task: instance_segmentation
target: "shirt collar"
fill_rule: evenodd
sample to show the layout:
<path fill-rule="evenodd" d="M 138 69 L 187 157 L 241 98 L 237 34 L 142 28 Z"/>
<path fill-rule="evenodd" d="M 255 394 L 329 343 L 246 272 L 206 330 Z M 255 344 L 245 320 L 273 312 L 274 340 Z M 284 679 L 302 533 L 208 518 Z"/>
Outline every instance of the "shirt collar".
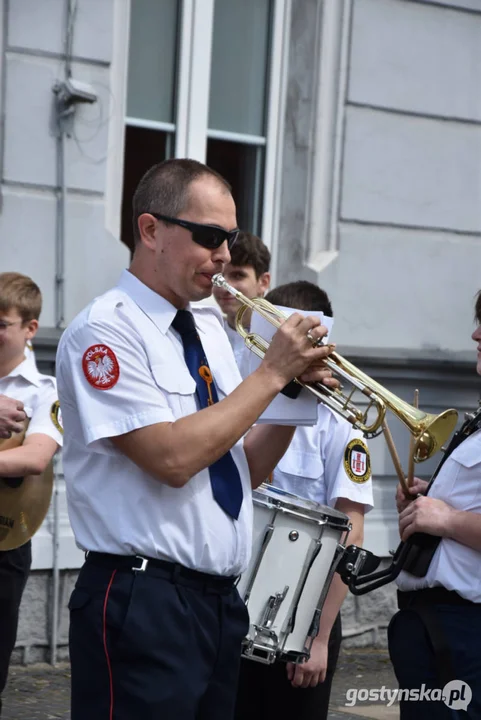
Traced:
<path fill-rule="evenodd" d="M 40 386 L 40 374 L 37 369 L 29 359 L 25 359 L 10 372 L 6 377 L 9 378 L 20 376 L 24 378 L 28 382 L 36 386 Z"/>
<path fill-rule="evenodd" d="M 128 295 L 138 306 L 154 323 L 159 330 L 165 335 L 169 329 L 178 309 L 162 296 L 151 289 L 135 276 L 128 270 L 123 270 L 117 286 Z M 192 312 L 190 304 L 186 309 Z"/>

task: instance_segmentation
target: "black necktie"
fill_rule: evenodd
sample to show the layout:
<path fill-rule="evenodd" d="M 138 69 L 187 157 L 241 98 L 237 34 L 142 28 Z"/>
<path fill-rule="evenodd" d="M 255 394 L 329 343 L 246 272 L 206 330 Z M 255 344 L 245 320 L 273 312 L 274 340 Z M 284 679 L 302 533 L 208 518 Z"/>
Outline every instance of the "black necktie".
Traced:
<path fill-rule="evenodd" d="M 186 310 L 178 310 L 171 326 L 180 334 L 183 344 L 185 360 L 190 373 L 196 383 L 197 395 L 201 409 L 218 402 L 217 392 L 201 341 L 198 335 L 192 313 Z M 232 517 L 237 519 L 241 508 L 243 496 L 242 485 L 238 469 L 229 451 L 209 467 L 210 479 L 214 498 L 224 511 Z"/>

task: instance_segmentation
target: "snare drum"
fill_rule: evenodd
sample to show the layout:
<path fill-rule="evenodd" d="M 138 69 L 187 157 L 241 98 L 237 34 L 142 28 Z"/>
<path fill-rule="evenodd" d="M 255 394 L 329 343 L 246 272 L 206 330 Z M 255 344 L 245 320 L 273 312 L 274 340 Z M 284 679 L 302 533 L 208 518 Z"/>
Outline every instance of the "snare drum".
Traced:
<path fill-rule="evenodd" d="M 263 485 L 253 491 L 254 511 L 253 550 L 250 565 L 240 578 L 237 587 L 248 608 L 250 619 L 249 632 L 244 642 L 242 655 L 251 659 L 270 664 L 277 660 L 300 662 L 308 659 L 312 643 L 318 632 L 321 610 L 338 561 L 344 549 L 350 523 L 347 515 L 307 499 L 303 499 L 270 485 Z"/>

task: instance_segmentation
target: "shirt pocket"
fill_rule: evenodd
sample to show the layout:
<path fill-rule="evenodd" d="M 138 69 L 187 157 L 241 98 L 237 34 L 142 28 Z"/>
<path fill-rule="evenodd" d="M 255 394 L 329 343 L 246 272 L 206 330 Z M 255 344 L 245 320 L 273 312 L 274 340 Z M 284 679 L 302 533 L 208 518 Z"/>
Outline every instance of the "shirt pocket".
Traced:
<path fill-rule="evenodd" d="M 158 363 L 151 366 L 152 374 L 156 385 L 161 389 L 165 396 L 169 406 L 171 408 L 176 419 L 195 412 L 197 408 L 195 397 L 196 387 L 195 381 L 189 373 L 187 368 L 180 363 L 175 368 L 164 363 Z"/>
<path fill-rule="evenodd" d="M 305 478 L 311 480 L 317 480 L 321 478 L 323 474 L 323 464 L 319 454 L 312 452 L 301 451 L 289 448 L 279 462 L 278 467 L 281 472 L 301 478 Z"/>
<path fill-rule="evenodd" d="M 440 472 L 439 478 L 433 483 L 433 490 L 430 495 L 444 500 L 457 509 L 472 509 L 479 504 L 481 477 L 481 443 L 476 437 L 465 441 L 453 451 Z"/>
<path fill-rule="evenodd" d="M 477 464 L 481 464 L 481 442 L 478 438 L 474 438 L 470 441 L 465 441 L 454 450 L 450 457 L 453 460 L 466 468 L 472 468 Z"/>
<path fill-rule="evenodd" d="M 240 383 L 241 379 L 237 372 L 235 367 L 234 370 L 229 363 L 220 361 L 219 360 L 214 363 L 209 363 L 212 373 L 220 401 L 221 400 L 230 394 Z"/>

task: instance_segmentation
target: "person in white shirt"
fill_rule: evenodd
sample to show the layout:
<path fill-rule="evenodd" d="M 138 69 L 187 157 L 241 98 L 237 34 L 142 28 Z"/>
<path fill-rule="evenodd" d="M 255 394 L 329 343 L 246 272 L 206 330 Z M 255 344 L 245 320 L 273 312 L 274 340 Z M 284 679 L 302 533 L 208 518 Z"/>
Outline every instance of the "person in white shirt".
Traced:
<path fill-rule="evenodd" d="M 70 518 L 77 544 L 88 553 L 70 600 L 70 651 L 72 674 L 72 720 L 133 720 L 229 720 L 233 714 L 241 642 L 247 629 L 247 614 L 233 581 L 248 566 L 252 529 L 251 491 L 272 471 L 291 440 L 293 428 L 267 426 L 250 428 L 287 382 L 297 375 L 336 386 L 323 362 L 331 350 L 313 347 L 306 333 L 320 339 L 327 333 L 316 318 L 296 315 L 280 327 L 260 368 L 242 383 L 219 312 L 213 307 L 195 308 L 189 304 L 211 296 L 213 275 L 222 271 L 238 234 L 235 206 L 228 183 L 217 172 L 191 159 L 173 159 L 152 167 L 140 181 L 133 199 L 135 248 L 130 270 L 123 273 L 118 286 L 95 300 L 72 321 L 60 340 L 57 357 L 57 375 L 65 430 L 64 469 Z"/>
<path fill-rule="evenodd" d="M 26 358 L 28 362 L 30 362 L 36 369 L 36 361 L 35 352 L 32 344 L 29 340 L 26 344 L 25 351 Z"/>
<path fill-rule="evenodd" d="M 260 238 L 248 232 L 241 230 L 231 252 L 231 259 L 224 269 L 224 276 L 226 281 L 249 298 L 263 297 L 269 288 L 270 282 L 270 252 Z M 245 364 L 246 356 L 244 339 L 235 331 L 235 317 L 241 303 L 230 293 L 223 289 L 216 286 L 213 291 L 214 296 L 224 316 L 224 326 L 233 350 L 237 365 L 243 378 L 249 373 Z M 246 327 L 250 326 L 251 310 L 244 312 L 243 320 Z"/>
<path fill-rule="evenodd" d="M 477 720 L 481 715 L 481 535 L 481 407 L 468 418 L 459 432 L 453 436 L 431 484 L 416 477 L 410 490 L 411 497 L 406 498 L 400 486 L 397 490 L 400 535 L 404 543 L 415 543 L 413 554 L 397 579 L 399 612 L 392 618 L 388 631 L 389 651 L 397 679 L 404 693 L 426 691 L 415 703 L 402 695 L 400 702 L 401 720 L 415 720 L 427 717 L 435 719 L 470 717 Z M 477 344 L 477 373 L 481 376 L 481 290 L 477 296 L 475 306 L 476 328 L 471 337 Z"/>
<path fill-rule="evenodd" d="M 272 484 L 296 495 L 337 509 L 348 515 L 353 525 L 348 542 L 360 546 L 363 541 L 364 514 L 373 507 L 373 498 L 369 451 L 361 433 L 325 405 L 319 404 L 318 409 L 318 423 L 314 426 L 298 427 L 288 449 L 274 470 Z M 279 662 L 269 666 L 246 659 L 242 659 L 235 720 L 275 720 L 280 717 L 295 717 L 299 720 L 327 719 L 332 680 L 338 657 L 342 634 L 340 609 L 348 590 L 339 575 L 335 574 L 322 611 L 319 633 L 312 646 L 310 659 L 306 663 L 294 665 Z M 302 280 L 280 286 L 267 294 L 264 299 L 273 304 L 308 311 L 320 311 L 332 318 L 332 306 L 326 293 L 316 285 Z M 364 457 L 362 471 L 353 473 L 353 459 L 358 452 Z M 227 267 L 228 271 L 232 277 L 232 267 Z"/>
<path fill-rule="evenodd" d="M 55 378 L 40 374 L 32 363 L 25 356 L 25 345 L 37 332 L 42 300 L 39 288 L 30 278 L 18 273 L 10 272 L 0 274 L 0 391 L 2 399 L 9 398 L 16 412 L 13 416 L 14 421 L 0 445 L 0 510 L 2 533 L 8 533 L 8 519 L 2 515 L 2 490 L 11 479 L 18 480 L 28 475 L 42 475 L 62 442 L 62 438 Z M 31 565 L 31 540 L 17 548 L 0 552 L 0 715 L 1 711 L 1 696 L 7 680 L 10 657 L 15 644 L 20 603 Z M 24 407 L 29 418 L 23 419 L 24 411 Z"/>

